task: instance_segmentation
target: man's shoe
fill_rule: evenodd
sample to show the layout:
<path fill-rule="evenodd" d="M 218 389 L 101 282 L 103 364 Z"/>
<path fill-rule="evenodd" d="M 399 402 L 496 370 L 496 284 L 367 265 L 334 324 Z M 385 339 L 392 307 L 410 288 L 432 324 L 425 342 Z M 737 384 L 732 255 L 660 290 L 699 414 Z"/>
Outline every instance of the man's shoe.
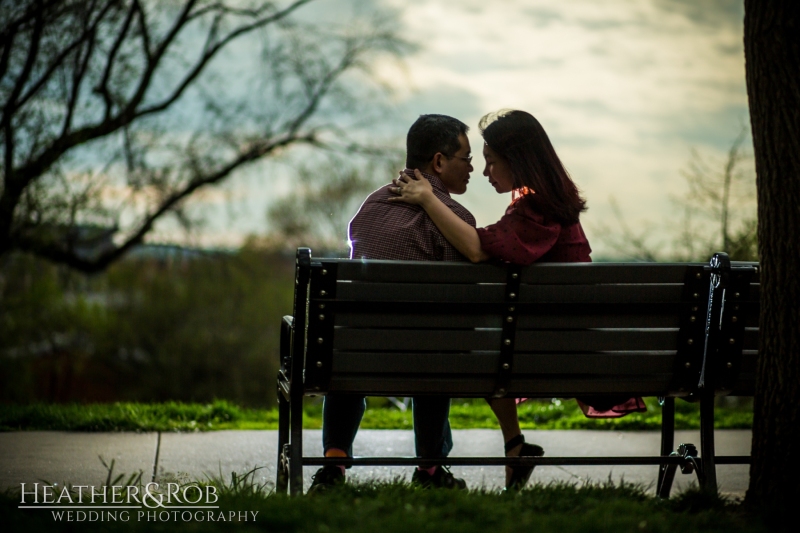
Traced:
<path fill-rule="evenodd" d="M 425 488 L 442 488 L 466 490 L 466 483 L 462 478 L 457 478 L 449 471 L 448 467 L 442 466 L 437 466 L 432 476 L 427 471 L 416 469 L 412 477 L 412 485 L 416 485 Z"/>
<path fill-rule="evenodd" d="M 319 469 L 312 477 L 312 483 L 308 491 L 309 494 L 321 493 L 344 484 L 345 480 L 345 476 L 339 466 L 333 465 L 328 465 Z"/>

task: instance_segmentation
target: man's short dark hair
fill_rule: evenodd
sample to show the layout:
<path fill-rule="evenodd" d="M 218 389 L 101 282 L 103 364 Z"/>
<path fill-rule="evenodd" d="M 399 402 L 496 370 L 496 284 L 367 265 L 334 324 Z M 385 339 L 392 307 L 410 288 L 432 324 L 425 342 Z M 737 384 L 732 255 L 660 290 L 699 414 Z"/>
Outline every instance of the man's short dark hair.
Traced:
<path fill-rule="evenodd" d="M 436 114 L 427 114 L 419 117 L 410 128 L 407 135 L 407 150 L 406 167 L 412 169 L 416 168 L 423 169 L 431 160 L 438 151 L 451 158 L 460 148 L 459 136 L 468 132 L 468 126 L 459 120 L 449 116 Z"/>

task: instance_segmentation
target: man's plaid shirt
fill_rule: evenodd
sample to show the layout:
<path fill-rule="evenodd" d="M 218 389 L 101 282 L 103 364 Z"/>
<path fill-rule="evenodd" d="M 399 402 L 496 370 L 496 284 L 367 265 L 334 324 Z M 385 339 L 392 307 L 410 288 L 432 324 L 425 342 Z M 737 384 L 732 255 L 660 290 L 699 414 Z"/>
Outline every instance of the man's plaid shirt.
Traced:
<path fill-rule="evenodd" d="M 351 249 L 351 259 L 415 260 L 430 261 L 466 261 L 465 257 L 450 244 L 431 220 L 421 206 L 397 202 L 388 202 L 388 198 L 396 196 L 390 190 L 391 184 L 375 191 L 367 198 L 349 224 L 348 233 Z M 422 175 L 430 181 L 435 195 L 460 218 L 472 226 L 476 226 L 475 218 L 468 210 L 451 198 L 445 186 L 438 177 L 428 174 Z M 406 169 L 406 174 L 413 175 L 413 171 Z"/>

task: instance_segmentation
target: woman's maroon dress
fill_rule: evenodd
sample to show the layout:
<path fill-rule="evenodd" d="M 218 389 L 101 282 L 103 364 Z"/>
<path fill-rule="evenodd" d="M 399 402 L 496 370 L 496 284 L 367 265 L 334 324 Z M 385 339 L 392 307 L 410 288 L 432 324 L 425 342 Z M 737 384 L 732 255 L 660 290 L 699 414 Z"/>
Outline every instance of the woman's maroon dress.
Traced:
<path fill-rule="evenodd" d="M 505 214 L 497 223 L 477 229 L 483 251 L 495 259 L 516 264 L 527 265 L 537 262 L 591 262 L 591 249 L 580 222 L 568 226 L 564 226 L 544 216 L 538 206 L 538 198 L 534 192 L 522 196 L 510 205 Z M 631 412 L 646 411 L 646 406 L 641 398 L 615 398 L 610 402 L 600 398 L 586 398 L 593 406 L 578 400 L 580 406 L 587 417 L 608 418 L 621 417 Z"/>

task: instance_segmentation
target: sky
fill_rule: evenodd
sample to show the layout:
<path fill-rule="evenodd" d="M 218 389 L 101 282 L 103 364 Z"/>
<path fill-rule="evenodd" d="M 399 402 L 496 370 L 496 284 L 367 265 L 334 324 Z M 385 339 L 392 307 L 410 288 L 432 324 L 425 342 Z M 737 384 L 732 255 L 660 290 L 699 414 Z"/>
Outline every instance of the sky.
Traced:
<path fill-rule="evenodd" d="M 649 221 L 663 226 L 677 215 L 670 197 L 684 194 L 687 187 L 680 170 L 687 168 L 693 148 L 712 160 L 721 160 L 748 119 L 743 46 L 743 4 L 735 0 L 566 0 L 559 2 L 532 0 L 372 0 L 396 11 L 400 32 L 419 47 L 400 63 L 387 61 L 376 66 L 374 75 L 393 87 L 391 125 L 375 125 L 396 132 L 397 148 L 403 148 L 405 131 L 420 113 L 441 113 L 457 117 L 469 125 L 475 168 L 468 192 L 456 199 L 473 212 L 480 226 L 498 221 L 508 204 L 509 195 L 497 195 L 483 176 L 482 142 L 477 126 L 481 115 L 504 108 L 520 108 L 536 116 L 547 131 L 561 159 L 588 201 L 589 210 L 581 219 L 596 254 L 609 253 L 602 234 L 604 225 L 614 227 L 612 201 L 616 203 L 629 225 L 636 228 Z M 248 233 L 266 232 L 265 208 L 289 190 L 290 180 L 284 167 L 282 182 L 259 188 L 251 172 L 231 180 L 220 195 L 209 194 L 197 201 L 218 202 L 218 215 L 211 217 L 203 231 L 205 244 L 235 246 Z M 339 11 L 337 0 L 322 0 L 305 7 L 307 18 L 323 18 Z"/>

